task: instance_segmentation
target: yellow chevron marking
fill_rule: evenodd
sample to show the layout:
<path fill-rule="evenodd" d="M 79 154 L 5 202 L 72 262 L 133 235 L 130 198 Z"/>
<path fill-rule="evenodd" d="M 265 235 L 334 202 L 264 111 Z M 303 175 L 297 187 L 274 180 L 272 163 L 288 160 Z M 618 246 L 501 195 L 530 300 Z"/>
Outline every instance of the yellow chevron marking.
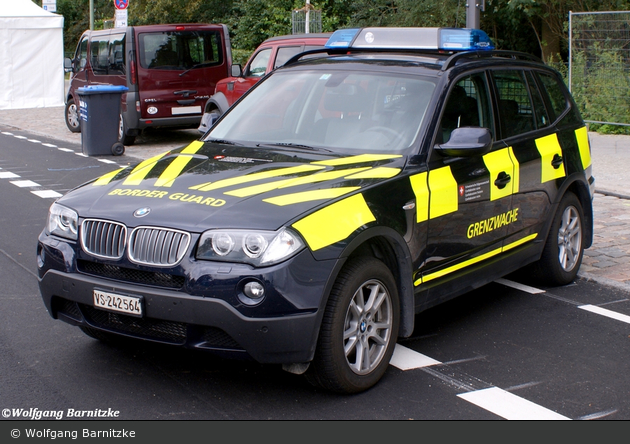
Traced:
<path fill-rule="evenodd" d="M 170 154 L 170 152 L 166 152 L 148 159 L 147 159 L 136 166 L 123 183 L 123 185 L 139 185 L 142 181 L 148 174 L 158 161 L 163 157 Z"/>
<path fill-rule="evenodd" d="M 400 168 L 382 167 L 375 167 L 377 168 L 372 168 L 365 171 L 350 175 L 351 176 L 345 176 L 346 179 L 384 179 L 393 177 L 400 173 Z"/>
<path fill-rule="evenodd" d="M 160 187 L 171 187 L 174 181 L 182 172 L 186 165 L 194 158 L 186 154 L 194 154 L 202 147 L 204 143 L 200 141 L 194 141 L 181 151 L 156 181 L 155 186 Z"/>
<path fill-rule="evenodd" d="M 99 186 L 106 185 L 120 172 L 125 168 L 121 168 L 116 170 L 115 170 L 104 175 L 97 179 L 92 185 L 95 186 Z"/>
<path fill-rule="evenodd" d="M 335 166 L 345 165 L 359 163 L 369 162 L 373 162 L 381 160 L 393 159 L 402 157 L 402 155 L 374 154 L 364 154 L 360 155 L 336 159 L 321 161 L 312 162 L 312 164 L 318 165 Z"/>
<path fill-rule="evenodd" d="M 262 201 L 279 206 L 282 206 L 300 203 L 318 200 L 332 199 L 357 190 L 361 187 L 341 187 L 339 188 L 334 188 L 301 192 L 283 195 L 265 199 Z"/>
<path fill-rule="evenodd" d="M 234 190 L 223 193 L 225 194 L 240 197 L 244 197 L 258 194 L 280 188 L 284 188 L 336 179 L 344 176 L 349 173 L 357 172 L 369 169 L 369 167 L 358 168 L 343 170 L 336 170 L 323 172 L 301 177 L 281 180 L 267 183 Z"/>
<path fill-rule="evenodd" d="M 410 177 L 412 189 L 416 198 L 416 222 L 419 223 L 428 220 L 429 214 L 429 195 L 430 195 L 427 183 L 427 172 L 423 172 Z"/>
<path fill-rule="evenodd" d="M 357 194 L 332 204 L 307 216 L 299 221 L 293 224 L 293 227 L 300 232 L 308 244 L 311 250 L 315 251 L 345 239 L 362 226 L 376 219 L 370 210 L 361 194 Z"/>
<path fill-rule="evenodd" d="M 430 208 L 429 217 L 432 219 L 454 212 L 458 211 L 458 198 L 457 183 L 451 171 L 450 166 L 446 166 L 429 172 L 428 180 L 428 184 L 430 192 Z"/>
<path fill-rule="evenodd" d="M 326 168 L 322 166 L 310 165 L 301 165 L 299 166 L 283 168 L 260 172 L 232 178 L 220 180 L 216 182 L 198 185 L 190 188 L 202 191 L 209 191 L 259 180 L 272 178 L 276 177 L 320 170 Z"/>
<path fill-rule="evenodd" d="M 575 133 L 582 163 L 583 169 L 585 169 L 591 165 L 591 153 L 589 141 L 588 136 L 588 132 L 586 127 L 582 127 L 574 131 Z"/>
<path fill-rule="evenodd" d="M 566 176 L 564 161 L 558 168 L 554 168 L 551 163 L 556 155 L 562 156 L 562 150 L 556 134 L 555 133 L 535 140 L 536 146 L 541 157 L 541 183 L 543 183 L 557 179 Z"/>

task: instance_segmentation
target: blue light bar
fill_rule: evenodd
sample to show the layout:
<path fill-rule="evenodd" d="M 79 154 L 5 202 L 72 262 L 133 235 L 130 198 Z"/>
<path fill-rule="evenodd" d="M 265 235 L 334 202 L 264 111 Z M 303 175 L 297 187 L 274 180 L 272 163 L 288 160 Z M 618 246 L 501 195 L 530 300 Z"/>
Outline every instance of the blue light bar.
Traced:
<path fill-rule="evenodd" d="M 491 50 L 495 48 L 494 43 L 484 31 L 478 29 L 456 28 L 422 28 L 400 27 L 375 27 L 371 28 L 354 28 L 335 31 L 326 44 L 327 48 L 355 48 L 378 49 L 417 49 L 455 51 L 486 50 Z"/>

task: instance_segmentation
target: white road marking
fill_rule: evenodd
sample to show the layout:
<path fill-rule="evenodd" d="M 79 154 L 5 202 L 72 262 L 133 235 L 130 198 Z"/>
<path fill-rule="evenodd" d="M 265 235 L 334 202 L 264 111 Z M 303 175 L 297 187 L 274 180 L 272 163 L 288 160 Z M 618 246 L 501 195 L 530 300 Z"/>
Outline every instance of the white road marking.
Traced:
<path fill-rule="evenodd" d="M 42 143 L 43 146 L 54 148 L 57 148 L 57 145 L 52 144 L 48 143 Z"/>
<path fill-rule="evenodd" d="M 485 389 L 459 394 L 457 396 L 465 400 L 497 415 L 509 420 L 569 420 L 571 419 L 497 387 L 492 387 Z"/>
<path fill-rule="evenodd" d="M 545 293 L 545 290 L 543 290 L 532 287 L 515 282 L 505 279 L 501 278 L 494 281 L 497 283 L 516 289 L 532 294 Z"/>
<path fill-rule="evenodd" d="M 100 162 L 102 162 L 108 164 L 115 164 L 117 163 L 108 159 L 96 159 Z"/>
<path fill-rule="evenodd" d="M 34 182 L 30 180 L 21 180 L 19 181 L 11 181 L 11 183 L 17 186 L 22 188 L 25 187 L 36 187 L 40 186 L 39 184 Z"/>
<path fill-rule="evenodd" d="M 8 132 L 2 132 L 2 134 L 12 136 L 15 134 Z"/>
<path fill-rule="evenodd" d="M 392 365 L 402 370 L 407 370 L 441 364 L 441 362 L 403 346 L 399 344 L 396 344 L 390 363 Z"/>
<path fill-rule="evenodd" d="M 22 177 L 18 175 L 10 172 L 0 172 L 0 179 L 6 179 L 17 178 Z"/>
<path fill-rule="evenodd" d="M 58 150 L 66 152 L 74 152 L 74 150 L 66 148 L 58 148 Z"/>
<path fill-rule="evenodd" d="M 63 195 L 59 193 L 52 190 L 39 190 L 37 191 L 32 191 L 30 192 L 42 198 L 55 198 L 60 197 Z"/>
<path fill-rule="evenodd" d="M 578 306 L 578 308 L 594 313 L 601 315 L 620 321 L 630 324 L 630 316 L 619 313 L 597 306 L 588 304 L 586 305 Z"/>
<path fill-rule="evenodd" d="M 84 154 L 81 152 L 75 152 L 76 155 L 84 157 L 89 157 L 88 155 Z"/>
<path fill-rule="evenodd" d="M 24 136 L 14 135 L 15 138 L 22 139 L 26 139 L 28 138 Z"/>
<path fill-rule="evenodd" d="M 41 143 L 41 141 L 33 139 L 27 139 L 27 141 L 34 143 Z"/>

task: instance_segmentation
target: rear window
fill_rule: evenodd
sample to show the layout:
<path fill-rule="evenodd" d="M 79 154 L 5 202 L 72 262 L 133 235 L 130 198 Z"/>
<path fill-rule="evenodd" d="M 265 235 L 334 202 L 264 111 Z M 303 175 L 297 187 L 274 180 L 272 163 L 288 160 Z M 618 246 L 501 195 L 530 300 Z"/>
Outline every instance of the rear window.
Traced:
<path fill-rule="evenodd" d="M 210 31 L 176 31 L 174 32 L 163 32 L 141 33 L 139 37 L 140 65 L 146 69 L 183 70 L 198 67 L 222 65 L 223 57 L 220 32 Z"/>

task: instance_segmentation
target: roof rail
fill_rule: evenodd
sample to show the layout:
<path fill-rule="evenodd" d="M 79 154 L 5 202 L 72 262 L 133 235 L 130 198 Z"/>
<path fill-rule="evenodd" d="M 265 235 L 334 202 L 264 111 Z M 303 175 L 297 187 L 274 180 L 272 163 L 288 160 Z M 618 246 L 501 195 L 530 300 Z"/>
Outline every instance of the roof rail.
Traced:
<path fill-rule="evenodd" d="M 500 57 L 522 60 L 532 61 L 538 63 L 544 63 L 541 59 L 533 55 L 524 52 L 505 50 L 493 50 L 489 51 L 471 51 L 456 53 L 447 59 L 441 69 L 443 72 L 455 65 L 456 62 L 463 58 L 477 58 Z"/>

